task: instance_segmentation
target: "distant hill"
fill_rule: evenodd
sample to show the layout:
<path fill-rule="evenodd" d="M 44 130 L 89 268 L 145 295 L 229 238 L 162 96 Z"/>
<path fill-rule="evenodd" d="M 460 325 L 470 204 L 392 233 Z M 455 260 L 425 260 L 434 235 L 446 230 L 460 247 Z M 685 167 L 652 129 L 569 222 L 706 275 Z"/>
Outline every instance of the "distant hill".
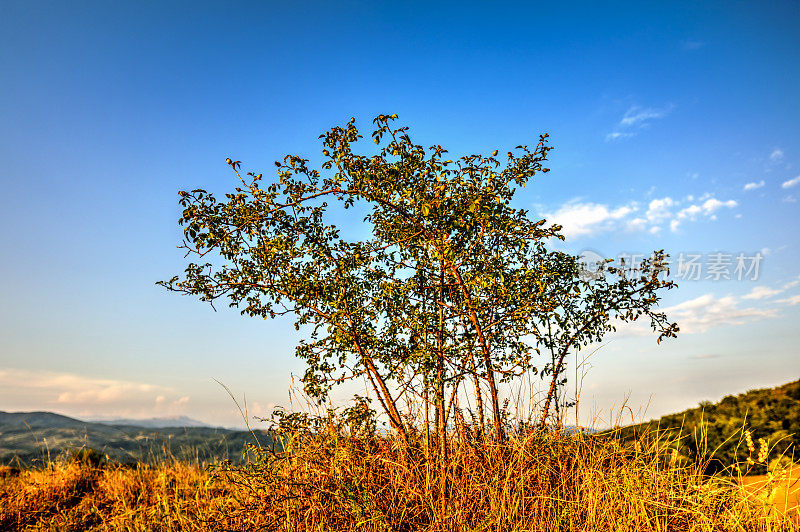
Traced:
<path fill-rule="evenodd" d="M 644 431 L 657 429 L 679 431 L 686 437 L 682 442 L 682 450 L 688 456 L 698 456 L 698 446 L 694 433 L 702 428 L 707 431 L 707 450 L 718 449 L 714 456 L 717 460 L 712 465 L 712 469 L 719 469 L 727 465 L 746 460 L 749 453 L 745 444 L 741 443 L 739 437 L 743 428 L 750 430 L 758 453 L 758 438 L 764 438 L 772 449 L 769 458 L 773 459 L 783 453 L 790 458 L 794 452 L 794 461 L 800 461 L 800 379 L 774 388 L 756 389 L 734 396 L 726 396 L 717 403 L 703 402 L 697 407 L 679 413 L 667 415 L 652 421 L 622 428 L 623 436 L 629 438 Z M 756 466 L 756 472 L 765 470 L 764 466 Z"/>
<path fill-rule="evenodd" d="M 213 426 L 186 416 L 172 416 L 170 417 L 158 417 L 143 419 L 126 418 L 104 419 L 90 419 L 89 422 L 105 424 L 106 425 L 118 425 L 135 426 L 149 428 L 191 427 L 200 427 L 213 428 Z"/>
<path fill-rule="evenodd" d="M 185 460 L 196 460 L 202 464 L 227 459 L 237 462 L 241 459 L 248 443 L 255 443 L 257 437 L 259 445 L 270 447 L 273 443 L 272 433 L 262 430 L 249 432 L 202 426 L 164 427 L 149 427 L 120 424 L 112 424 L 83 421 L 50 412 L 32 412 L 12 413 L 0 411 L 0 464 L 19 463 L 29 465 L 46 462 L 79 447 L 91 447 L 112 460 L 122 462 L 155 462 L 169 456 Z M 142 420 L 113 420 L 138 422 Z"/>
<path fill-rule="evenodd" d="M 78 428 L 87 424 L 85 422 L 55 413 L 42 411 L 28 412 L 17 412 L 13 413 L 0 411 L 0 426 L 42 428 Z"/>

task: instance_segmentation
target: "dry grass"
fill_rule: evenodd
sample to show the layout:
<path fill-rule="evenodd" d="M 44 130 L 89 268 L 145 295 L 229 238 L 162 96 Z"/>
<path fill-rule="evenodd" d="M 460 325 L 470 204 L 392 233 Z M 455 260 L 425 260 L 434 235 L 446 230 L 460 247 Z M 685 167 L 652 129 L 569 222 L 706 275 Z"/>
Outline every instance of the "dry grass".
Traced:
<path fill-rule="evenodd" d="M 699 465 L 676 461 L 657 438 L 643 439 L 635 448 L 624 447 L 614 435 L 566 437 L 555 434 L 533 434 L 498 445 L 453 434 L 447 461 L 426 452 L 423 438 L 412 438 L 409 449 L 383 437 L 352 438 L 337 429 L 320 433 L 297 435 L 287 443 L 288 452 L 277 456 L 262 451 L 260 459 L 243 468 L 221 467 L 209 472 L 178 462 L 153 467 L 117 468 L 66 462 L 0 479 L 0 530 L 241 530 L 274 529 L 290 531 L 357 530 L 426 530 L 547 531 L 566 530 L 617 531 L 768 531 L 797 530 L 796 509 L 784 515 L 762 496 L 764 489 L 751 482 L 746 488 L 731 479 L 703 476 Z"/>
<path fill-rule="evenodd" d="M 800 467 L 797 466 L 783 475 L 764 475 L 744 477 L 740 482 L 750 494 L 766 504 L 772 504 L 779 512 L 797 515 L 800 510 Z"/>
<path fill-rule="evenodd" d="M 209 474 L 191 465 L 175 462 L 156 467 L 141 466 L 136 468 L 107 467 L 95 468 L 80 463 L 59 463 L 42 470 L 29 470 L 12 479 L 8 479 L 0 485 L 0 530 L 194 530 L 202 528 L 203 516 L 212 514 L 231 497 L 231 490 L 220 484 L 211 483 Z"/>

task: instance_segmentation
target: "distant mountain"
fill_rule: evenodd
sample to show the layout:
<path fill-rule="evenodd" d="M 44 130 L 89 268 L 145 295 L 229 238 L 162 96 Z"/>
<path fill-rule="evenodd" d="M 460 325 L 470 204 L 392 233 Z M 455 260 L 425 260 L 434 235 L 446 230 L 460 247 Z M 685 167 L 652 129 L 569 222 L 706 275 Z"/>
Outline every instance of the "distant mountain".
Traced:
<path fill-rule="evenodd" d="M 586 434 L 594 434 L 600 431 L 596 429 L 587 427 L 582 427 L 574 425 L 564 425 L 561 430 L 564 434 L 572 436 L 579 433 Z"/>
<path fill-rule="evenodd" d="M 12 413 L 0 411 L 0 464 L 18 463 L 26 465 L 45 463 L 76 448 L 87 447 L 94 449 L 112 460 L 122 462 L 156 462 L 160 460 L 174 458 L 195 461 L 203 464 L 226 459 L 239 462 L 246 452 L 248 444 L 259 444 L 265 447 L 273 446 L 273 436 L 269 431 L 259 430 L 251 432 L 210 427 L 202 424 L 188 427 L 186 423 L 200 423 L 185 417 L 154 420 L 113 420 L 100 423 L 80 420 L 49 412 L 22 412 Z M 162 423 L 173 426 L 142 426 L 141 423 Z"/>
<path fill-rule="evenodd" d="M 88 422 L 98 423 L 106 425 L 117 425 L 132 426 L 148 428 L 163 428 L 186 427 L 200 427 L 213 428 L 213 426 L 186 416 L 172 416 L 168 417 L 156 417 L 144 419 L 125 418 L 107 419 L 92 419 Z"/>
<path fill-rule="evenodd" d="M 35 428 L 77 428 L 87 425 L 85 422 L 55 413 L 42 411 L 26 412 L 6 412 L 0 411 L 0 426 L 26 427 Z"/>

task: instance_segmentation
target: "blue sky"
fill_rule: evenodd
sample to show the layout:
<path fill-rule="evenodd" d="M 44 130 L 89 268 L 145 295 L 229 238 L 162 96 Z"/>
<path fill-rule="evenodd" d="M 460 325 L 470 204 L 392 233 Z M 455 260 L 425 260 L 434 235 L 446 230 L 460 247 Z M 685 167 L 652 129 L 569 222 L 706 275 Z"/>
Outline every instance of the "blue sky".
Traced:
<path fill-rule="evenodd" d="M 570 251 L 592 250 L 611 257 L 667 249 L 674 257 L 698 255 L 707 269 L 710 254 L 761 256 L 758 279 L 684 280 L 663 302 L 685 332 L 663 345 L 633 329 L 620 332 L 593 355 L 582 388 L 582 409 L 606 420 L 625 398 L 641 416 L 650 417 L 751 388 L 786 383 L 800 375 L 797 322 L 800 317 L 800 250 L 797 237 L 800 190 L 800 5 L 794 1 L 761 3 L 575 4 L 567 9 L 529 4 L 328 3 L 4 2 L 0 18 L 0 225 L 0 284 L 0 410 L 46 409 L 78 416 L 154 416 L 184 414 L 226 426 L 239 423 L 234 405 L 213 378 L 225 383 L 259 415 L 286 403 L 291 374 L 303 371 L 292 355 L 296 334 L 287 319 L 263 323 L 165 292 L 153 283 L 182 271 L 177 190 L 200 187 L 223 192 L 234 185 L 224 159 L 230 156 L 267 175 L 273 162 L 288 152 L 319 157 L 318 133 L 353 116 L 363 128 L 379 113 L 397 113 L 420 144 L 442 143 L 455 155 L 508 149 L 549 132 L 552 142 L 550 169 L 518 195 L 518 204 L 565 226 Z"/>

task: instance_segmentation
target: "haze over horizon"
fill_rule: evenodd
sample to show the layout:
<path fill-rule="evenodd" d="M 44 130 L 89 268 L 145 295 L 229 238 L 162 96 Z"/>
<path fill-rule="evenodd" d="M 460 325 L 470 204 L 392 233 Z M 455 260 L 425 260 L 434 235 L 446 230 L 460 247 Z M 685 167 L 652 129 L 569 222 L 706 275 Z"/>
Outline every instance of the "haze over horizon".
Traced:
<path fill-rule="evenodd" d="M 185 415 L 213 425 L 242 426 L 240 411 L 217 381 L 229 387 L 250 415 L 267 416 L 275 405 L 289 406 L 290 375 L 304 371 L 292 352 L 299 337 L 288 319 L 260 321 L 171 294 L 154 283 L 183 271 L 177 191 L 196 188 L 230 191 L 235 185 L 225 157 L 241 160 L 243 169 L 272 176 L 273 162 L 292 152 L 320 161 L 320 133 L 353 117 L 364 133 L 378 113 L 397 113 L 417 144 L 443 144 L 453 157 L 534 143 L 546 131 L 552 142 L 548 174 L 539 174 L 516 196 L 516 205 L 564 226 L 567 250 L 629 259 L 663 248 L 672 256 L 679 289 L 669 292 L 661 305 L 682 328 L 678 337 L 656 345 L 655 336 L 626 326 L 592 355 L 582 382 L 581 417 L 608 421 L 626 398 L 636 417 L 651 418 L 750 389 L 781 385 L 800 376 L 797 325 L 800 314 L 800 250 L 797 237 L 800 189 L 800 3 L 789 1 L 760 4 L 699 5 L 687 2 L 648 6 L 633 3 L 615 8 L 586 2 L 568 11 L 553 6 L 462 4 L 336 4 L 84 3 L 28 2 L 6 1 L 0 25 L 0 184 L 3 195 L 0 327 L 0 411 L 47 410 L 71 416 L 143 418 Z M 335 396 L 338 402 L 353 392 L 347 388 Z M 567 372 L 573 387 L 575 365 Z"/>

